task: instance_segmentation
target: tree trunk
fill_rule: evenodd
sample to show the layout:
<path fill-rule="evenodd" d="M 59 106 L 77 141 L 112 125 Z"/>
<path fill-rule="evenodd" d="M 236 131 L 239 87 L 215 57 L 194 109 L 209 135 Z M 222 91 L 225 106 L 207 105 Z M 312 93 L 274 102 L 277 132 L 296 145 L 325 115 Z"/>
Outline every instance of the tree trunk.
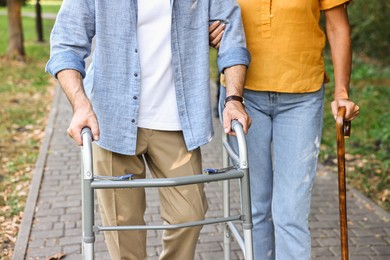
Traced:
<path fill-rule="evenodd" d="M 44 42 L 43 31 L 42 15 L 40 1 L 38 0 L 36 0 L 35 11 L 36 9 L 36 29 L 38 38 L 38 42 Z"/>
<path fill-rule="evenodd" d="M 21 0 L 7 0 L 8 12 L 8 31 L 9 35 L 7 55 L 9 58 L 19 60 L 24 60 L 25 54 L 24 46 L 23 31 L 22 25 L 21 6 Z"/>

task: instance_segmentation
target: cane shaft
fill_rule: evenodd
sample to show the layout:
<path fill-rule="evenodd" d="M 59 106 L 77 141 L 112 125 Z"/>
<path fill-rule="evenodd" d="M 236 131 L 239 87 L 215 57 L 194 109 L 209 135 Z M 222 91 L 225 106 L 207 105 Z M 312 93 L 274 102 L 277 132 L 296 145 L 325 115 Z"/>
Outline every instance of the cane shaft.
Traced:
<path fill-rule="evenodd" d="M 346 110 L 345 107 L 339 107 L 338 114 L 336 120 L 337 149 L 338 167 L 338 175 L 339 197 L 340 226 L 341 252 L 342 260 L 348 260 L 349 256 L 348 251 L 348 241 L 347 218 L 347 212 L 346 189 L 345 164 L 345 136 L 349 136 L 351 126 L 349 122 L 345 122 L 345 118 L 344 120 Z"/>

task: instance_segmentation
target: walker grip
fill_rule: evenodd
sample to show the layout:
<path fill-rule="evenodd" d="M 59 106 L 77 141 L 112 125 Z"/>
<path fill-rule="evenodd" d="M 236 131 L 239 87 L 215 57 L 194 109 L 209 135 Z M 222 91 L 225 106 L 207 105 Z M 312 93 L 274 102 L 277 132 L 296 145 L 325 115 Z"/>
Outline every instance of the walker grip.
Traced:
<path fill-rule="evenodd" d="M 92 132 L 90 128 L 88 127 L 84 127 L 81 132 L 81 136 L 83 136 L 85 134 L 89 134 L 92 139 Z"/>

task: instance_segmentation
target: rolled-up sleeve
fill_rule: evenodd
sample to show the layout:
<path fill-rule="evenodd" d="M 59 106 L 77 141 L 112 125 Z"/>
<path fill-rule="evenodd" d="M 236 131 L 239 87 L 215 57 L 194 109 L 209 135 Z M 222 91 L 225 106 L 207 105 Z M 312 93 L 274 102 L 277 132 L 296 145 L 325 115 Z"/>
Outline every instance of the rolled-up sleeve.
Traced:
<path fill-rule="evenodd" d="M 83 59 L 79 59 L 81 58 L 76 54 L 71 51 L 63 51 L 65 52 L 57 53 L 50 58 L 46 66 L 46 71 L 56 77 L 57 73 L 65 69 L 73 69 L 79 71 L 83 78 L 85 77 L 85 63 Z"/>
<path fill-rule="evenodd" d="M 320 10 L 327 10 L 340 5 L 343 4 L 349 3 L 352 0 L 321 0 L 320 3 Z"/>
<path fill-rule="evenodd" d="M 220 71 L 222 71 L 226 68 L 236 65 L 245 65 L 248 67 L 250 63 L 250 55 L 249 51 L 245 48 L 241 47 L 235 47 L 229 49 L 223 53 L 222 53 L 218 55 L 218 66 Z"/>
<path fill-rule="evenodd" d="M 50 58 L 46 66 L 46 71 L 56 77 L 57 73 L 65 69 L 73 69 L 79 71 L 84 78 L 85 76 L 85 64 L 84 59 L 90 55 L 92 39 L 95 33 L 94 5 L 94 1 L 90 0 L 80 1 L 74 1 L 69 0 L 64 1 L 59 12 L 50 37 Z"/>
<path fill-rule="evenodd" d="M 210 19 L 215 20 L 220 20 L 225 23 L 225 28 L 218 53 L 218 67 L 221 72 L 226 68 L 236 65 L 246 65 L 248 67 L 251 59 L 250 54 L 246 47 L 246 43 L 245 34 L 242 21 L 240 8 L 235 0 L 212 0 L 210 3 Z"/>

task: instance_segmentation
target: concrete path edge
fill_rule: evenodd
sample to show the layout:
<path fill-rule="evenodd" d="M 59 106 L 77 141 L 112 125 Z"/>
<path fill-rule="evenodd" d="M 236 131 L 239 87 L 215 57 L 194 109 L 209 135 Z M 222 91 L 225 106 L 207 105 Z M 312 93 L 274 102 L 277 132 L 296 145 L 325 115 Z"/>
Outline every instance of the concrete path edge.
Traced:
<path fill-rule="evenodd" d="M 385 210 L 372 201 L 359 191 L 349 185 L 348 186 L 348 191 L 346 192 L 351 192 L 352 196 L 353 196 L 364 205 L 368 208 L 369 208 L 380 218 L 384 221 L 386 222 L 390 222 L 390 213 Z"/>

